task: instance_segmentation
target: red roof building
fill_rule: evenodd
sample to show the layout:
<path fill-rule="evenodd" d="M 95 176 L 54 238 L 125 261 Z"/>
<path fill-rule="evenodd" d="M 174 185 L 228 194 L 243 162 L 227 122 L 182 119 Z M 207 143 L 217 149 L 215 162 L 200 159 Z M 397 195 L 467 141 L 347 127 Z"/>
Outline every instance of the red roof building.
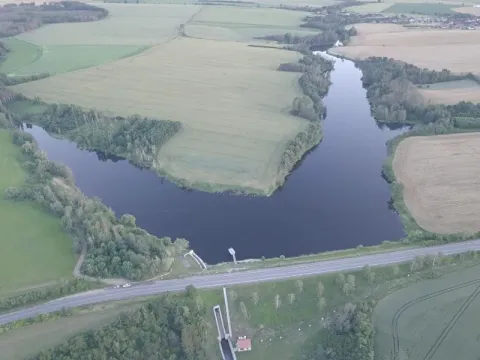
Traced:
<path fill-rule="evenodd" d="M 248 351 L 252 350 L 251 339 L 245 337 L 245 336 L 243 337 L 239 337 L 236 344 L 237 350 L 237 351 L 241 352 Z"/>

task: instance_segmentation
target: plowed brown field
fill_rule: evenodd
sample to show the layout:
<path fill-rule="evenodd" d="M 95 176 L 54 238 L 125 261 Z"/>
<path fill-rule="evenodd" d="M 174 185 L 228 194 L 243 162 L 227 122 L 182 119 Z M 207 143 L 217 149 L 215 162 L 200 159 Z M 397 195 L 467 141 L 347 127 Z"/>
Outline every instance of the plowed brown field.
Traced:
<path fill-rule="evenodd" d="M 441 233 L 475 232 L 480 230 L 480 166 L 478 166 L 480 159 L 480 133 L 460 134 L 422 137 L 411 137 L 402 141 L 397 148 L 393 162 L 393 168 L 397 179 L 404 187 L 404 200 L 410 212 L 421 227 L 432 232 Z"/>

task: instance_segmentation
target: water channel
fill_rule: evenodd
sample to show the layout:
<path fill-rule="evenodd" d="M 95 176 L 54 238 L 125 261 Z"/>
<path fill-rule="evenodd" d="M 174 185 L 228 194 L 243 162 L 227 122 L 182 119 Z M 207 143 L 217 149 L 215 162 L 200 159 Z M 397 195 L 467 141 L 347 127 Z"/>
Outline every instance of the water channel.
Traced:
<path fill-rule="evenodd" d="M 389 208 L 390 193 L 388 185 L 381 176 L 381 167 L 386 155 L 385 142 L 405 130 L 379 127 L 371 115 L 366 93 L 361 84 L 361 72 L 349 61 L 336 60 L 335 68 L 331 75 L 332 84 L 324 102 L 327 108 L 327 117 L 323 122 L 324 138 L 320 145 L 311 151 L 289 176 L 284 186 L 270 197 L 241 196 L 229 194 L 211 194 L 193 190 L 185 190 L 159 177 L 152 171 L 138 169 L 122 159 L 111 160 L 91 152 L 78 149 L 74 143 L 54 138 L 38 127 L 28 129 L 51 160 L 60 161 L 72 169 L 77 185 L 86 195 L 99 197 L 119 215 L 129 213 L 136 217 L 138 225 L 158 236 L 183 237 L 190 241 L 191 246 L 208 264 L 230 260 L 229 247 L 235 247 L 237 259 L 299 255 L 380 243 L 385 240 L 396 240 L 404 235 L 398 215 Z"/>

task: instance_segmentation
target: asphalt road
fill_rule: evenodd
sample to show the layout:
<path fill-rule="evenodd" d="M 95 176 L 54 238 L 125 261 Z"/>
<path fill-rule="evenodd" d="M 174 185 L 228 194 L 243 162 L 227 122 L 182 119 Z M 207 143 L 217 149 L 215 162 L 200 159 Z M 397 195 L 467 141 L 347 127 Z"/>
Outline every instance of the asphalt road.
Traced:
<path fill-rule="evenodd" d="M 326 261 L 244 271 L 207 275 L 203 275 L 179 279 L 163 280 L 135 285 L 129 288 L 110 288 L 72 295 L 28 308 L 5 314 L 0 316 L 0 325 L 13 321 L 30 317 L 43 313 L 55 312 L 62 309 L 110 301 L 127 299 L 158 294 L 166 292 L 181 291 L 189 285 L 193 285 L 197 288 L 212 288 L 224 286 L 263 282 L 293 278 L 351 270 L 362 269 L 365 265 L 378 266 L 406 262 L 418 256 L 438 253 L 440 252 L 446 255 L 459 253 L 473 250 L 480 251 L 480 239 L 471 241 L 430 247 L 396 251 L 381 254 L 362 256 Z"/>

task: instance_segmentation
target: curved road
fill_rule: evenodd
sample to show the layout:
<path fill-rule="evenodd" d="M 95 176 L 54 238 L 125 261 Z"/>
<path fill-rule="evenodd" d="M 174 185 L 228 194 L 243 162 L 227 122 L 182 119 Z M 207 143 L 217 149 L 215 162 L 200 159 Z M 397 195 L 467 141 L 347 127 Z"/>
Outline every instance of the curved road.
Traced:
<path fill-rule="evenodd" d="M 480 251 L 480 239 L 466 242 L 456 243 L 431 247 L 410 249 L 372 255 L 361 256 L 341 259 L 285 266 L 210 275 L 202 275 L 180 279 L 164 280 L 138 284 L 128 288 L 109 288 L 72 295 L 28 308 L 5 314 L 0 315 L 0 325 L 13 321 L 30 317 L 43 313 L 55 312 L 63 309 L 109 301 L 129 299 L 136 297 L 153 295 L 166 292 L 181 291 L 189 285 L 193 285 L 197 288 L 213 288 L 217 287 L 271 281 L 351 270 L 358 270 L 366 265 L 375 266 L 388 265 L 412 260 L 417 256 L 440 253 L 447 255 L 455 254 L 472 250 Z"/>

